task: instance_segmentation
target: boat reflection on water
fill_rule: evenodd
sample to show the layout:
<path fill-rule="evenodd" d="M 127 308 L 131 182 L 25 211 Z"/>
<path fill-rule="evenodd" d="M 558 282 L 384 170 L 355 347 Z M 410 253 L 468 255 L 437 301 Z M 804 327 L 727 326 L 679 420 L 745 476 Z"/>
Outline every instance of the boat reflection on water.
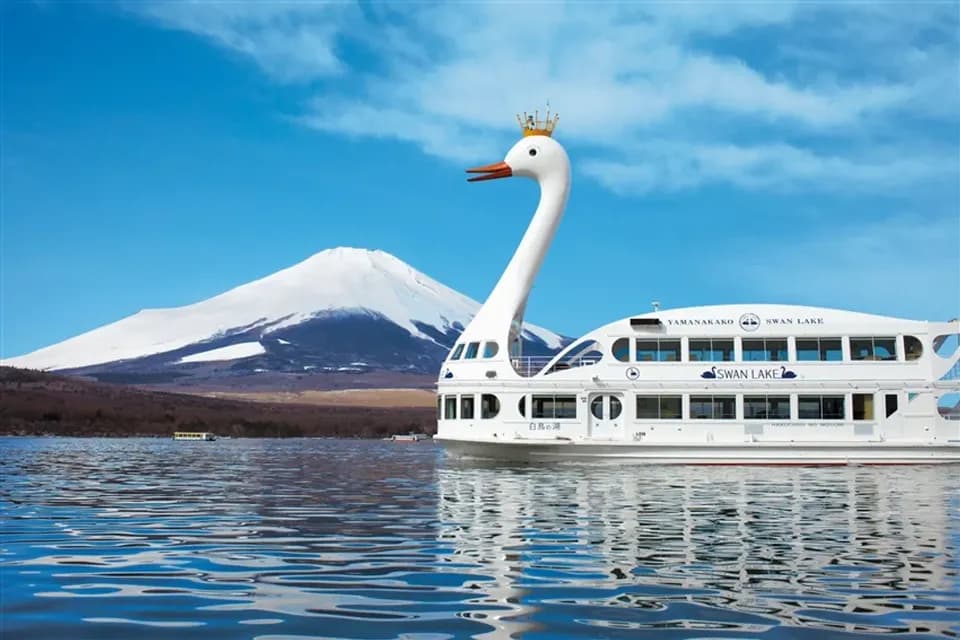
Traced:
<path fill-rule="evenodd" d="M 517 466 L 452 460 L 430 442 L 408 447 L 380 441 L 320 440 L 231 440 L 212 448 L 159 439 L 101 440 L 40 438 L 8 440 L 0 450 L 3 604 L 3 630 L 9 637 L 91 639 L 112 637 L 165 640 L 316 638 L 689 638 L 835 639 L 894 632 L 957 637 L 960 617 L 960 476 L 952 466 L 815 468 L 582 465 Z"/>
<path fill-rule="evenodd" d="M 452 544 L 455 559 L 488 573 L 491 583 L 482 588 L 490 603 L 510 608 L 487 617 L 495 629 L 486 637 L 508 637 L 528 631 L 588 636 L 596 634 L 661 637 L 671 629 L 682 638 L 723 629 L 743 637 L 784 637 L 860 634 L 874 632 L 902 632 L 954 635 L 960 630 L 957 548 L 958 481 L 954 470 L 941 468 L 740 468 L 592 466 L 514 467 L 476 461 L 440 470 L 439 514 L 442 536 Z"/>

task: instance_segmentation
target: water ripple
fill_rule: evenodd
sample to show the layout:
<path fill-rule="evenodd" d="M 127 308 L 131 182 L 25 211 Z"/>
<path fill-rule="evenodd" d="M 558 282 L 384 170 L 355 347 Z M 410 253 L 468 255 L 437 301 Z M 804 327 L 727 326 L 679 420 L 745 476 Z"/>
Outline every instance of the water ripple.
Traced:
<path fill-rule="evenodd" d="M 331 440 L 233 440 L 205 443 L 142 439 L 119 440 L 5 438 L 0 454 L 2 512 L 3 630 L 7 637 L 264 638 L 639 638 L 849 638 L 894 633 L 907 637 L 960 637 L 960 472 L 951 467 L 851 468 L 726 468 L 559 465 L 543 467 L 469 463 L 446 459 L 435 445 Z"/>

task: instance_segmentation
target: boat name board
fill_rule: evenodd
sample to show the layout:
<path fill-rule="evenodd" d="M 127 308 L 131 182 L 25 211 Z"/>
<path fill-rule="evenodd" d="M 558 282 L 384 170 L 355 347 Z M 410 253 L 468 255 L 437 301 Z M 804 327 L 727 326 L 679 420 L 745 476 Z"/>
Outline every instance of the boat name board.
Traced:
<path fill-rule="evenodd" d="M 559 422 L 529 422 L 529 431 L 560 431 L 561 427 Z"/>
<path fill-rule="evenodd" d="M 701 373 L 700 377 L 704 379 L 731 380 L 766 380 L 789 379 L 796 379 L 797 375 L 794 371 L 788 370 L 785 366 L 773 367 L 749 368 L 729 368 L 713 366 L 708 370 Z"/>
<path fill-rule="evenodd" d="M 805 317 L 801 316 L 791 317 L 768 317 L 762 318 L 752 313 L 746 313 L 735 319 L 730 317 L 702 318 L 667 318 L 665 323 L 669 326 L 684 327 L 702 327 L 706 326 L 727 327 L 738 326 L 745 331 L 755 331 L 763 324 L 767 325 L 782 326 L 825 325 L 824 317 L 818 316 Z"/>

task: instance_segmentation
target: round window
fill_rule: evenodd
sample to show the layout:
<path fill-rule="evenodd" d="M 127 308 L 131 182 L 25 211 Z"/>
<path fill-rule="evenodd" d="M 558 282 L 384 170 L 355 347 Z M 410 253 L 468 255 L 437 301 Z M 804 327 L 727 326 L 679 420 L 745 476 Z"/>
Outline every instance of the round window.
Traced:
<path fill-rule="evenodd" d="M 614 419 L 618 418 L 621 414 L 622 410 L 622 404 L 618 398 L 611 396 L 610 399 L 610 419 Z"/>
<path fill-rule="evenodd" d="M 591 402 L 590 408 L 592 416 L 597 419 L 602 419 L 603 415 L 603 396 L 596 396 Z"/>
<path fill-rule="evenodd" d="M 630 345 L 629 338 L 620 338 L 613 342 L 611 351 L 615 359 L 621 362 L 628 362 L 630 357 Z"/>

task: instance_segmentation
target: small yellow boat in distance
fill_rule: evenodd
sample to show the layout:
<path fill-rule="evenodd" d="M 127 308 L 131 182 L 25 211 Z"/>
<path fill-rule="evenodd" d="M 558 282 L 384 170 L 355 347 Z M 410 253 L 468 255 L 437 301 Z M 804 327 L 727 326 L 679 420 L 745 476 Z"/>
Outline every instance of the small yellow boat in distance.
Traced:
<path fill-rule="evenodd" d="M 211 432 L 175 432 L 173 436 L 173 440 L 191 440 L 214 441 L 216 440 L 216 435 Z"/>

